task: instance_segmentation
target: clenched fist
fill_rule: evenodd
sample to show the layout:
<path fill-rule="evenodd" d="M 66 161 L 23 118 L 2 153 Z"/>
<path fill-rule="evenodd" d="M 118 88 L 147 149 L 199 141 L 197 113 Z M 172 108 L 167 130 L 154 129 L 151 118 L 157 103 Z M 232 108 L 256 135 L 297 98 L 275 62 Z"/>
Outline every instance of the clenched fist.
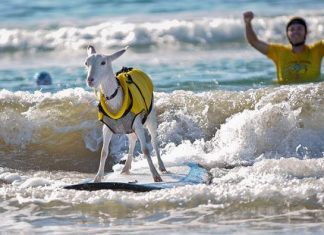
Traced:
<path fill-rule="evenodd" d="M 243 13 L 244 22 L 246 23 L 250 23 L 254 17 L 254 13 L 252 11 L 248 11 Z"/>

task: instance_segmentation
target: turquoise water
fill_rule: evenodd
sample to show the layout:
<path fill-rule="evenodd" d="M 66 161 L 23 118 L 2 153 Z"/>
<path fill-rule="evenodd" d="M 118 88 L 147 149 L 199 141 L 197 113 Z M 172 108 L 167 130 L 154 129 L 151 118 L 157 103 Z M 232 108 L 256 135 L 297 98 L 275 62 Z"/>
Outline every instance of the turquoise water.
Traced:
<path fill-rule="evenodd" d="M 103 53 L 109 53 L 121 46 L 130 45 L 131 49 L 124 61 L 118 62 L 122 67 L 125 63 L 148 70 L 152 75 L 158 91 L 170 91 L 178 89 L 193 90 L 234 89 L 238 90 L 257 86 L 272 85 L 275 78 L 275 72 L 271 62 L 251 49 L 245 42 L 242 21 L 242 12 L 249 9 L 256 11 L 255 28 L 262 39 L 278 42 L 286 42 L 284 34 L 284 24 L 291 15 L 300 14 L 308 18 L 310 30 L 309 41 L 321 39 L 323 35 L 323 14 L 318 10 L 323 3 L 319 1 L 265 1 L 232 1 L 214 1 L 210 0 L 201 2 L 187 1 L 172 2 L 168 1 L 50 1 L 37 1 L 27 4 L 22 1 L 8 1 L 0 4 L 0 10 L 5 13 L 0 15 L 0 50 L 2 54 L 0 72 L 1 81 L 7 81 L 1 87 L 11 90 L 37 90 L 33 83 L 34 74 L 44 70 L 50 72 L 56 82 L 48 89 L 54 91 L 69 87 L 87 87 L 79 80 L 84 74 L 82 66 L 85 55 L 85 48 L 89 43 L 101 48 Z"/>
<path fill-rule="evenodd" d="M 218 89 L 245 90 L 249 88 L 275 85 L 275 72 L 272 62 L 249 47 L 245 41 L 242 20 L 242 12 L 251 8 L 256 13 L 255 26 L 257 33 L 262 39 L 277 42 L 287 42 L 284 31 L 286 21 L 290 16 L 298 14 L 307 17 L 310 29 L 309 42 L 323 38 L 323 14 L 319 11 L 322 1 L 284 1 L 239 1 L 210 1 L 201 2 L 191 1 L 180 1 L 176 3 L 165 1 L 82 1 L 35 1 L 25 5 L 23 1 L 10 1 L 1 4 L 0 10 L 5 13 L 0 15 L 0 42 L 1 60 L 0 71 L 1 87 L 14 91 L 21 90 L 34 91 L 41 88 L 34 86 L 34 74 L 43 71 L 50 72 L 54 80 L 53 86 L 41 89 L 56 91 L 66 88 L 81 87 L 87 89 L 85 84 L 81 80 L 86 78 L 82 64 L 86 54 L 85 49 L 88 44 L 93 44 L 104 53 L 110 53 L 123 46 L 129 45 L 130 49 L 122 61 L 118 61 L 115 70 L 126 65 L 143 68 L 152 75 L 157 91 L 171 91 L 179 89 L 201 91 Z"/>
<path fill-rule="evenodd" d="M 300 15 L 306 17 L 310 31 L 307 43 L 324 39 L 324 1 L 275 1 L 230 0 L 182 1 L 134 0 L 122 1 L 84 1 L 11 0 L 0 3 L 0 148 L 0 212 L 5 219 L 0 222 L 1 232 L 10 233 L 47 234 L 166 234 L 322 234 L 324 230 L 323 202 L 324 196 L 324 121 L 324 82 L 279 86 L 276 82 L 275 68 L 272 62 L 249 46 L 245 41 L 242 14 L 245 10 L 254 10 L 256 17 L 253 23 L 258 35 L 265 41 L 286 43 L 285 24 L 292 15 Z M 86 86 L 86 72 L 83 65 L 86 58 L 86 46 L 93 44 L 100 53 L 109 54 L 129 44 L 129 50 L 112 65 L 115 72 L 123 66 L 140 67 L 151 76 L 155 86 L 155 102 L 157 111 L 159 143 L 163 159 L 167 168 L 191 161 L 197 162 L 208 168 L 213 177 L 211 185 L 198 185 L 147 193 L 131 193 L 107 191 L 89 192 L 65 191 L 62 186 L 93 178 L 98 168 L 102 140 L 101 126 L 97 121 L 96 99 L 93 90 Z M 109 166 L 127 156 L 127 142 L 124 136 L 115 136 L 111 142 Z M 35 75 L 44 71 L 52 76 L 52 85 L 37 85 Z M 148 167 L 137 145 L 135 167 L 140 169 Z"/>
<path fill-rule="evenodd" d="M 31 24 L 39 24 L 39 22 L 51 22 L 58 24 L 73 19 L 78 21 L 82 21 L 94 19 L 101 17 L 106 19 L 111 17 L 122 16 L 134 16 L 147 15 L 151 16 L 163 14 L 167 14 L 171 16 L 175 14 L 184 13 L 192 14 L 201 13 L 205 14 L 212 12 L 223 15 L 231 15 L 239 13 L 247 9 L 258 11 L 265 15 L 281 15 L 285 13 L 291 14 L 297 10 L 319 10 L 323 3 L 319 0 L 308 1 L 306 0 L 288 0 L 284 2 L 277 0 L 265 1 L 243 0 L 236 1 L 234 0 L 207 0 L 200 2 L 190 0 L 178 1 L 164 0 L 166 1 L 154 0 L 135 0 L 121 1 L 117 0 L 107 1 L 88 1 L 84 0 L 70 1 L 69 2 L 61 0 L 54 1 L 40 0 L 33 1 L 28 4 L 23 0 L 8 0 L 2 2 L 0 9 L 2 13 L 0 19 L 3 25 L 8 23 L 18 25 Z"/>

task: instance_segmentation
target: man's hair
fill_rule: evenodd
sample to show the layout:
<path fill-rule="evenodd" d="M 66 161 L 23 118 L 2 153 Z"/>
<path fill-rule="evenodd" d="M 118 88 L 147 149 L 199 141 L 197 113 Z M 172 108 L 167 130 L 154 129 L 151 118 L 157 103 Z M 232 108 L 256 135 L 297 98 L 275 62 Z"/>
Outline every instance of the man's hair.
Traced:
<path fill-rule="evenodd" d="M 306 34 L 307 32 L 307 26 L 306 21 L 301 17 L 296 17 L 298 16 L 291 18 L 288 22 L 286 28 L 286 33 L 288 30 L 289 26 L 291 26 L 293 24 L 300 24 L 304 26 L 305 28 Z"/>

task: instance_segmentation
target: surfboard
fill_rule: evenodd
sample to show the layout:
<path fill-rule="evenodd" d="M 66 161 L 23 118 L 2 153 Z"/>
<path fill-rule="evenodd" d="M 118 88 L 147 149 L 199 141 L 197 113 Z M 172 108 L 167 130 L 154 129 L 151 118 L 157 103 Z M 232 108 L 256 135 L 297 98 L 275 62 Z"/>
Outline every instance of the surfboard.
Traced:
<path fill-rule="evenodd" d="M 163 182 L 152 182 L 153 180 L 151 174 L 148 169 L 144 170 L 141 168 L 130 171 L 132 172 L 128 175 L 120 174 L 119 172 L 115 172 L 107 175 L 104 178 L 104 182 L 96 183 L 92 182 L 88 182 L 65 186 L 64 189 L 83 190 L 91 191 L 100 190 L 116 190 L 121 191 L 144 192 L 155 190 L 167 189 L 172 188 L 189 185 L 205 184 L 209 184 L 211 180 L 210 174 L 208 170 L 199 164 L 190 162 L 183 165 L 168 167 L 168 173 L 162 174 L 161 175 Z"/>

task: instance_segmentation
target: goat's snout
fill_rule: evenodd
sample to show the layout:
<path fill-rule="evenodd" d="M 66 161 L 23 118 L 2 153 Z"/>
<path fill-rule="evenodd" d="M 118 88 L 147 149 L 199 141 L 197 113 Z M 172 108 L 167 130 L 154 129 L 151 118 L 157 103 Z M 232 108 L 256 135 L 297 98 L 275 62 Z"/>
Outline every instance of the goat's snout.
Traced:
<path fill-rule="evenodd" d="M 87 80 L 88 85 L 91 87 L 95 84 L 93 84 L 94 82 L 94 78 L 92 77 L 88 77 Z"/>

